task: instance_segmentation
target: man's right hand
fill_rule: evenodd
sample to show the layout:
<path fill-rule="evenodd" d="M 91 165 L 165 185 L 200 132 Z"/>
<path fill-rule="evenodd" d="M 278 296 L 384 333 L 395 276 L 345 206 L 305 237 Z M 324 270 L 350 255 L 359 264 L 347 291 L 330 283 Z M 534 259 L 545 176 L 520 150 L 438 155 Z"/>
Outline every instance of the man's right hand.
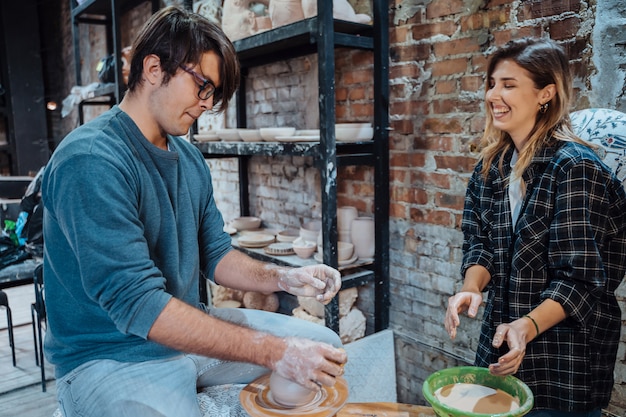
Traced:
<path fill-rule="evenodd" d="M 335 384 L 335 378 L 343 374 L 343 366 L 347 361 L 347 353 L 342 349 L 336 348 L 329 344 L 312 341 L 307 339 L 292 337 L 288 337 L 284 339 L 285 343 L 285 349 L 281 358 L 274 363 L 273 370 L 280 375 L 312 390 L 319 390 L 321 385 L 332 386 Z"/>

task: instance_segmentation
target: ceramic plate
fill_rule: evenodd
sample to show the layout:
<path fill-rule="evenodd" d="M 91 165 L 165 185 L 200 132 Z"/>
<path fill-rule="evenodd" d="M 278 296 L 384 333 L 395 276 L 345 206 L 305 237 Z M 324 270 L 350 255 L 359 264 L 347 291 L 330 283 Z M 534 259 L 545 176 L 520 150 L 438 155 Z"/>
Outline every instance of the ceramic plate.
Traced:
<path fill-rule="evenodd" d="M 317 135 L 298 135 L 296 136 L 277 136 L 274 138 L 276 141 L 283 142 L 319 142 L 321 136 Z"/>
<path fill-rule="evenodd" d="M 231 235 L 237 233 L 237 229 L 228 225 L 225 225 L 223 230 Z"/>
<path fill-rule="evenodd" d="M 200 142 L 218 141 L 220 140 L 218 136 L 214 133 L 199 133 L 193 135 L 194 140 Z"/>
<path fill-rule="evenodd" d="M 295 253 L 292 244 L 288 242 L 281 242 L 277 243 L 273 243 L 265 247 L 264 251 L 268 254 L 273 255 L 291 255 Z"/>
<path fill-rule="evenodd" d="M 242 236 L 238 238 L 238 242 L 240 246 L 251 248 L 261 248 L 273 243 L 275 239 L 274 235 L 260 234 L 247 234 L 249 235 Z"/>
<path fill-rule="evenodd" d="M 322 386 L 321 390 L 310 403 L 299 407 L 290 408 L 277 404 L 273 399 L 269 390 L 269 380 L 270 374 L 266 374 L 246 386 L 240 393 L 240 403 L 250 416 L 261 417 L 292 416 L 321 417 L 329 417 L 333 416 L 343 407 L 347 400 L 348 396 L 348 388 L 346 380 L 342 377 L 337 377 L 335 385 L 332 387 Z"/>
<path fill-rule="evenodd" d="M 344 266 L 349 265 L 357 261 L 358 259 L 357 255 L 355 254 L 350 258 L 346 260 L 341 261 L 337 261 L 339 266 Z M 318 252 L 314 254 L 314 259 L 318 262 L 323 263 L 323 254 L 322 254 Z"/>

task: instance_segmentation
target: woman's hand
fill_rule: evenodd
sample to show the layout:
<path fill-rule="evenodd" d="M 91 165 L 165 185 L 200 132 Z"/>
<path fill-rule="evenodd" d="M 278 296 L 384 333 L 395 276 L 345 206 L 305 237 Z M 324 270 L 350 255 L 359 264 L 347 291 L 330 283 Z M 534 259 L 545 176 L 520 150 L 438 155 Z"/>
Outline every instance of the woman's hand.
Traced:
<path fill-rule="evenodd" d="M 523 317 L 510 323 L 500 324 L 497 328 L 492 343 L 494 347 L 499 348 L 506 342 L 509 348 L 509 352 L 500 357 L 497 363 L 489 365 L 490 374 L 501 376 L 511 375 L 516 373 L 525 355 L 527 343 L 531 341 L 536 335 L 536 331 L 531 320 Z"/>
<path fill-rule="evenodd" d="M 460 324 L 459 314 L 465 311 L 467 311 L 468 316 L 472 318 L 476 317 L 478 309 L 482 302 L 482 293 L 476 292 L 462 291 L 449 298 L 444 324 L 446 330 L 453 341 L 456 335 L 456 329 Z"/>

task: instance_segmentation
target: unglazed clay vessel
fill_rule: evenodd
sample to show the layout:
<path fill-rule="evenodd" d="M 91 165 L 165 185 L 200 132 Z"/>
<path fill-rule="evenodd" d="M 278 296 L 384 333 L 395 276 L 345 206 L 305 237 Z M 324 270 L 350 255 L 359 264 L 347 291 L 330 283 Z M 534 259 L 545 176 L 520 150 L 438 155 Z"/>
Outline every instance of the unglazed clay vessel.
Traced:
<path fill-rule="evenodd" d="M 293 408 L 307 404 L 314 399 L 316 392 L 287 379 L 272 371 L 269 382 L 270 393 L 273 400 L 278 404 L 287 407 Z"/>
<path fill-rule="evenodd" d="M 351 239 L 354 246 L 354 250 L 360 260 L 374 257 L 375 251 L 375 225 L 373 217 L 356 217 L 351 224 Z"/>

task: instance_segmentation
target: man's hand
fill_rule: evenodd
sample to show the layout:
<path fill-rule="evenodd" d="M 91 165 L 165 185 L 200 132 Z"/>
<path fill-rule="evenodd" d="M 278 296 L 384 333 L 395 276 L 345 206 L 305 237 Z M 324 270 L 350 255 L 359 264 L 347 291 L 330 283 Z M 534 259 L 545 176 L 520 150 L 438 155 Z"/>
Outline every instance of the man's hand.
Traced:
<path fill-rule="evenodd" d="M 343 365 L 347 362 L 347 356 L 345 350 L 336 348 L 329 344 L 317 342 L 307 339 L 292 337 L 284 338 L 286 344 L 286 348 L 281 358 L 274 364 L 273 368 L 278 374 L 307 388 L 313 390 L 319 390 L 320 385 L 333 386 L 336 381 L 336 377 L 342 375 L 344 371 Z"/>
<path fill-rule="evenodd" d="M 294 295 L 299 296 L 315 297 L 320 303 L 327 304 L 334 297 L 341 287 L 341 274 L 335 269 L 323 264 L 319 264 L 284 270 L 279 277 L 278 287 L 282 290 Z"/>

